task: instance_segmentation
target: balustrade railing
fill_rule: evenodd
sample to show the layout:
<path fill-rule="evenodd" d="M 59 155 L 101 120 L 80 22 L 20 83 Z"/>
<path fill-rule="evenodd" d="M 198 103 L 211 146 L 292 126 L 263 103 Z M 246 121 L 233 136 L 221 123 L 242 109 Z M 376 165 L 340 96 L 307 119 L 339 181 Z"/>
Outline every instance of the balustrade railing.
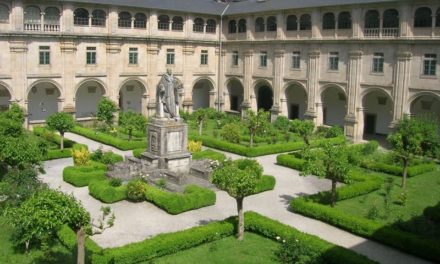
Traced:
<path fill-rule="evenodd" d="M 364 30 L 364 37 L 368 38 L 375 37 L 379 37 L 379 35 L 380 29 L 378 28 L 367 28 L 365 29 Z"/>
<path fill-rule="evenodd" d="M 131 20 L 125 20 L 119 19 L 118 22 L 118 27 L 123 28 L 131 28 Z"/>
<path fill-rule="evenodd" d="M 44 27 L 44 31 L 51 32 L 59 32 L 60 30 L 60 26 L 56 24 L 45 24 Z"/>
<path fill-rule="evenodd" d="M 382 31 L 382 37 L 398 37 L 399 35 L 399 28 L 383 28 Z"/>
<path fill-rule="evenodd" d="M 27 23 L 25 23 L 24 26 L 24 30 L 29 31 L 40 31 L 41 29 L 41 24 Z"/>
<path fill-rule="evenodd" d="M 194 24 L 193 27 L 193 31 L 196 32 L 202 32 L 204 31 L 204 27 L 205 26 L 201 25 Z"/>
<path fill-rule="evenodd" d="M 169 30 L 169 23 L 165 22 L 158 22 L 158 29 L 161 30 Z"/>

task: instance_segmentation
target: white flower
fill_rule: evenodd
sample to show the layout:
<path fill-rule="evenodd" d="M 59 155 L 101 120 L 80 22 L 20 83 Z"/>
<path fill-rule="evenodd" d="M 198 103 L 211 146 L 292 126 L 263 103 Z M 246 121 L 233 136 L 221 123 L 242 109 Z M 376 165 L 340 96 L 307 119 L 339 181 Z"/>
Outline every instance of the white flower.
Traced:
<path fill-rule="evenodd" d="M 287 241 L 285 240 L 281 241 L 284 243 Z"/>
<path fill-rule="evenodd" d="M 278 236 L 277 235 L 276 240 L 280 240 L 280 236 Z"/>

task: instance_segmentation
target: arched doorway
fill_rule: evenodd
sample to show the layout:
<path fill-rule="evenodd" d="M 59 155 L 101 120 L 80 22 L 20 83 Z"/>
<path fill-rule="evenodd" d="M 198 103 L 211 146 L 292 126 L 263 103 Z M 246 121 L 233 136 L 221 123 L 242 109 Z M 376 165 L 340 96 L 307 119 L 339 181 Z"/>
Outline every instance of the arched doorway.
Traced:
<path fill-rule="evenodd" d="M 28 118 L 29 122 L 40 122 L 45 121 L 48 116 L 59 111 L 59 98 L 61 94 L 58 88 L 53 83 L 47 82 L 38 82 L 29 89 L 28 96 L 28 102 L 27 106 L 28 110 Z"/>
<path fill-rule="evenodd" d="M 130 80 L 122 84 L 124 85 L 120 88 L 119 95 L 119 106 L 122 111 L 132 111 L 138 113 L 143 113 L 143 108 L 145 108 L 143 103 L 146 91 L 145 87 L 140 81 L 134 80 Z"/>
<path fill-rule="evenodd" d="M 434 115 L 440 123 L 440 98 L 430 94 L 423 94 L 421 95 L 416 97 L 411 103 L 410 110 L 411 116 L 413 116 Z"/>
<path fill-rule="evenodd" d="M 98 104 L 100 100 L 105 94 L 105 90 L 103 86 L 99 82 L 92 80 L 88 81 L 84 81 L 79 87 L 76 92 L 75 102 L 76 112 L 76 118 L 88 118 L 96 116 L 97 108 Z"/>
<path fill-rule="evenodd" d="M 203 79 L 196 82 L 193 88 L 192 94 L 193 110 L 196 110 L 200 108 L 208 108 L 211 106 L 211 102 L 210 98 L 214 88 L 212 84 L 209 80 L 205 79 Z"/>
<path fill-rule="evenodd" d="M 343 127 L 345 122 L 345 118 L 347 109 L 347 102 L 345 93 L 339 88 L 331 86 L 324 90 L 321 94 L 321 98 L 323 115 L 323 124 L 329 126 L 338 126 Z"/>
<path fill-rule="evenodd" d="M 299 119 L 303 120 L 307 105 L 307 96 L 306 92 L 304 88 L 297 84 L 295 84 L 287 87 L 285 91 L 286 104 L 287 110 L 287 114 L 288 118 L 292 120 L 295 119 Z"/>
<path fill-rule="evenodd" d="M 229 109 L 230 111 L 234 111 L 241 112 L 243 100 L 244 98 L 244 91 L 243 86 L 240 81 L 236 80 L 237 79 L 233 79 L 231 80 L 230 80 L 227 86 L 229 97 Z"/>
<path fill-rule="evenodd" d="M 364 121 L 363 123 L 364 127 L 363 131 L 364 137 L 374 135 L 385 135 L 389 134 L 389 126 L 392 120 L 393 110 L 393 103 L 391 99 L 388 94 L 383 91 L 379 90 L 374 90 L 364 95 L 362 103 L 364 111 Z"/>
<path fill-rule="evenodd" d="M 263 85 L 257 88 L 257 108 L 258 110 L 262 109 L 265 111 L 269 111 L 272 109 L 273 103 L 273 93 L 272 88 L 266 85 Z"/>
<path fill-rule="evenodd" d="M 9 108 L 10 103 L 11 99 L 11 95 L 8 89 L 5 87 L 1 85 L 0 86 L 0 112 L 8 110 Z"/>

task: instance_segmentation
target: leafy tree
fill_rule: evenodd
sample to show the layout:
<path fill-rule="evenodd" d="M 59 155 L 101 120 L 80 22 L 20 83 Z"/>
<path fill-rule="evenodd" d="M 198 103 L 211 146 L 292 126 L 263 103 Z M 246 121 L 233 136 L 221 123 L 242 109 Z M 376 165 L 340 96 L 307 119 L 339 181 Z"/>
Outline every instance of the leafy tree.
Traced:
<path fill-rule="evenodd" d="M 202 131 L 203 127 L 206 123 L 209 118 L 210 111 L 206 108 L 199 108 L 192 115 L 198 125 L 199 135 L 202 135 Z"/>
<path fill-rule="evenodd" d="M 98 105 L 97 116 L 98 120 L 104 122 L 108 127 L 112 126 L 114 118 L 114 114 L 116 113 L 117 109 L 116 104 L 108 98 L 104 97 L 100 101 Z"/>
<path fill-rule="evenodd" d="M 66 224 L 76 232 L 78 233 L 78 263 L 84 263 L 84 247 L 85 233 L 84 228 L 90 224 L 90 215 L 76 199 L 71 195 L 66 195 L 59 191 L 44 189 L 35 194 L 23 203 L 18 208 L 7 210 L 8 221 L 15 227 L 16 242 L 19 244 L 25 244 L 27 250 L 31 242 L 41 243 L 50 241 L 61 227 Z"/>
<path fill-rule="evenodd" d="M 290 121 L 287 117 L 283 116 L 278 116 L 273 125 L 274 125 L 275 128 L 284 132 L 288 131 L 290 127 Z"/>
<path fill-rule="evenodd" d="M 239 222 L 238 231 L 238 240 L 243 240 L 244 232 L 244 222 L 243 201 L 245 197 L 255 193 L 258 182 L 261 178 L 263 169 L 258 163 L 257 161 L 248 159 L 240 159 L 242 160 L 229 161 L 225 162 L 213 172 L 212 181 L 218 188 L 227 192 L 231 196 L 236 199 Z"/>
<path fill-rule="evenodd" d="M 310 145 L 310 138 L 313 133 L 315 126 L 313 122 L 309 120 L 302 120 L 296 119 L 292 121 L 291 122 L 291 126 L 290 128 L 292 132 L 297 134 L 301 136 L 305 144 L 308 146 Z"/>
<path fill-rule="evenodd" d="M 229 123 L 225 125 L 224 125 L 221 130 L 221 137 L 225 140 L 231 143 L 240 143 L 240 133 L 242 129 L 238 124 L 234 123 Z"/>
<path fill-rule="evenodd" d="M 258 131 L 261 131 L 268 127 L 269 123 L 269 112 L 265 112 L 265 111 L 261 109 L 256 113 L 248 108 L 246 117 L 244 121 L 247 128 L 248 128 L 250 136 L 250 147 L 253 147 L 253 139 L 255 135 Z"/>
<path fill-rule="evenodd" d="M 128 130 L 129 142 L 132 138 L 132 134 L 133 130 L 142 131 L 147 128 L 146 127 L 147 123 L 147 118 L 145 117 L 141 114 L 136 113 L 132 111 L 127 111 L 129 112 L 121 112 L 120 114 L 119 121 L 119 125 L 124 128 Z"/>
<path fill-rule="evenodd" d="M 0 163 L 4 163 L 11 167 L 15 169 L 21 169 L 25 168 L 29 166 L 39 165 L 47 151 L 47 145 L 41 141 L 34 137 L 23 135 L 16 138 L 14 137 L 4 137 L 0 139 Z"/>
<path fill-rule="evenodd" d="M 5 206 L 17 206 L 22 202 L 26 200 L 36 192 L 42 185 L 37 176 L 37 172 L 33 167 L 28 167 L 21 170 L 11 170 L 7 171 L 4 175 L 0 175 L 0 197 L 3 196 L 0 200 L 4 201 L 0 205 Z"/>
<path fill-rule="evenodd" d="M 433 153 L 439 141 L 439 137 L 438 133 L 439 129 L 438 123 L 435 119 L 427 117 L 418 117 L 410 118 L 406 116 L 399 121 L 395 128 L 395 132 L 388 137 L 388 140 L 392 147 L 395 155 L 401 159 L 403 165 L 402 188 L 406 188 L 407 173 L 410 163 L 414 156 Z"/>
<path fill-rule="evenodd" d="M 9 111 L 4 112 L 4 116 L 8 119 L 15 121 L 21 124 L 23 124 L 24 123 L 25 117 L 23 109 L 16 103 L 12 103 L 11 107 L 7 110 Z"/>
<path fill-rule="evenodd" d="M 47 118 L 46 123 L 49 129 L 58 131 L 61 137 L 60 147 L 62 151 L 64 148 L 64 136 L 65 132 L 69 131 L 74 128 L 75 124 L 75 121 L 72 115 L 68 113 L 62 112 L 58 112 L 60 113 L 55 113 L 51 115 Z"/>
<path fill-rule="evenodd" d="M 331 195 L 330 199 L 332 208 L 336 203 L 337 198 L 336 187 L 337 182 L 342 182 L 346 183 L 350 182 L 349 170 L 350 166 L 348 160 L 348 151 L 346 145 L 333 146 L 327 142 L 321 150 L 310 150 L 310 148 L 306 148 L 303 154 L 303 156 L 306 162 L 300 175 L 302 176 L 315 175 L 321 178 L 325 178 L 331 180 Z"/>

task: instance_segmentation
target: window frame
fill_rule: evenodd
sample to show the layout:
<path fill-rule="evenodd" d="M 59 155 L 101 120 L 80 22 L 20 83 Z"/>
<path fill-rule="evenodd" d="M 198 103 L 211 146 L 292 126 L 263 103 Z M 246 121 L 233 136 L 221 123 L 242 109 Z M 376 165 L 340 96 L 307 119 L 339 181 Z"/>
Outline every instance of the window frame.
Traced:
<path fill-rule="evenodd" d="M 424 76 L 436 76 L 437 74 L 437 54 L 433 53 L 426 53 L 428 54 L 424 54 L 422 67 L 423 65 L 422 71 Z"/>
<path fill-rule="evenodd" d="M 97 63 L 97 48 L 95 47 L 86 47 L 86 64 L 89 65 L 96 65 Z"/>
<path fill-rule="evenodd" d="M 208 50 L 201 50 L 200 63 L 200 65 L 204 65 L 204 66 L 208 65 Z"/>
<path fill-rule="evenodd" d="M 331 71 L 339 71 L 339 52 L 331 52 L 329 53 L 328 66 L 328 70 Z"/>
<path fill-rule="evenodd" d="M 49 65 L 51 64 L 50 57 L 50 46 L 39 46 L 39 65 Z"/>
<path fill-rule="evenodd" d="M 167 49 L 166 58 L 166 65 L 175 65 L 175 49 Z"/>
<path fill-rule="evenodd" d="M 296 51 L 292 52 L 292 59 L 291 68 L 296 70 L 301 69 L 301 52 L 299 51 Z"/>
<path fill-rule="evenodd" d="M 260 51 L 260 62 L 259 67 L 263 68 L 267 68 L 267 66 L 268 52 L 266 51 Z"/>
<path fill-rule="evenodd" d="M 129 65 L 138 65 L 139 63 L 138 58 L 139 60 L 138 52 L 138 48 L 136 47 L 129 47 Z"/>
<path fill-rule="evenodd" d="M 378 52 L 377 52 L 373 54 L 372 65 L 372 73 L 379 74 L 385 73 L 384 72 L 384 53 Z"/>
<path fill-rule="evenodd" d="M 237 51 L 233 51 L 232 54 L 232 66 L 238 66 L 239 64 L 239 52 Z"/>

